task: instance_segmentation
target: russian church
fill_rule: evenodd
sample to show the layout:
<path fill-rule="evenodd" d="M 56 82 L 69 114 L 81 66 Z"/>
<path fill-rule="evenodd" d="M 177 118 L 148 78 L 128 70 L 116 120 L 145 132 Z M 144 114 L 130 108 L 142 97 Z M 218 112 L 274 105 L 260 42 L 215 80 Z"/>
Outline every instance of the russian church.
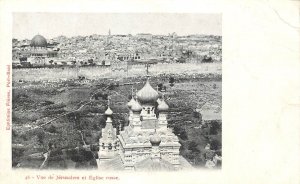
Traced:
<path fill-rule="evenodd" d="M 178 138 L 167 125 L 168 125 L 167 119 L 169 107 L 163 97 L 159 99 L 159 94 L 150 84 L 148 77 L 147 80 L 143 88 L 138 91 L 127 104 L 129 109 L 128 126 L 124 127 L 124 130 L 120 131 L 118 136 L 116 129 L 112 124 L 112 118 L 113 112 L 109 105 L 105 112 L 106 118 L 106 126 L 102 130 L 102 136 L 99 140 L 99 148 L 97 164 L 99 169 L 108 170 L 130 170 L 139 171 L 164 170 L 169 171 L 187 169 L 192 169 L 192 165 L 178 153 L 181 145 Z"/>

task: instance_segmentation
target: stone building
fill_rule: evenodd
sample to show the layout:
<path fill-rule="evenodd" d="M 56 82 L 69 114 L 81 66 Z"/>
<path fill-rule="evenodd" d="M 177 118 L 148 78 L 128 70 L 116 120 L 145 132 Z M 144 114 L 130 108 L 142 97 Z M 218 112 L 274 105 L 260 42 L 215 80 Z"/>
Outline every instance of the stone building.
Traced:
<path fill-rule="evenodd" d="M 193 167 L 179 154 L 180 143 L 177 136 L 167 126 L 167 118 L 169 106 L 167 104 L 163 99 L 159 99 L 159 95 L 157 91 L 152 88 L 148 78 L 143 88 L 136 93 L 136 99 L 132 98 L 128 104 L 129 112 L 129 125 L 124 128 L 117 137 L 117 146 L 118 152 L 115 156 L 111 155 L 110 160 L 106 162 L 101 162 L 101 156 L 98 162 L 98 169 L 129 170 L 141 170 L 145 171 L 150 170 L 179 170 Z M 105 129 L 101 132 L 105 135 L 113 129 Z M 99 155 L 106 153 L 105 149 L 100 149 Z M 107 143 L 100 140 L 100 146 Z"/>
<path fill-rule="evenodd" d="M 52 45 L 47 43 L 47 42 L 46 38 L 41 35 L 37 35 L 33 37 L 29 45 L 28 45 L 20 50 L 15 54 L 18 58 L 14 58 L 16 59 L 21 58 L 28 58 L 24 61 L 30 62 L 33 66 L 39 66 L 48 65 L 50 64 L 49 61 L 56 59 L 58 55 L 58 51 L 54 49 Z"/>

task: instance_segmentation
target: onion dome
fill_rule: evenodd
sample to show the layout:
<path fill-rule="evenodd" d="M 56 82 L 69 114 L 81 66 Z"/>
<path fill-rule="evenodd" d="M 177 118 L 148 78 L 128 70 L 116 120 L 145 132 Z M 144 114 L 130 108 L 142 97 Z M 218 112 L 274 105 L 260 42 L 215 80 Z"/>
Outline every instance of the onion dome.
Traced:
<path fill-rule="evenodd" d="M 142 106 L 138 103 L 140 102 L 135 101 L 131 108 L 132 111 L 135 112 L 140 112 L 142 110 Z"/>
<path fill-rule="evenodd" d="M 135 101 L 133 97 L 127 104 L 127 105 L 130 109 L 132 106 L 136 101 Z"/>
<path fill-rule="evenodd" d="M 161 140 L 160 136 L 156 133 L 154 135 L 150 137 L 150 142 L 152 146 L 159 146 L 161 142 Z"/>
<path fill-rule="evenodd" d="M 110 108 L 109 106 L 108 109 L 104 112 L 106 113 L 104 114 L 109 116 L 113 114 L 113 112 Z"/>
<path fill-rule="evenodd" d="M 159 110 L 157 111 L 163 112 L 161 111 L 166 111 L 170 108 L 169 107 L 165 101 L 163 99 L 159 104 L 157 108 Z"/>
<path fill-rule="evenodd" d="M 35 47 L 47 47 L 47 40 L 45 39 L 46 38 L 40 35 L 37 35 L 33 37 L 31 41 L 30 46 Z"/>
<path fill-rule="evenodd" d="M 147 81 L 143 88 L 137 92 L 137 98 L 139 102 L 144 103 L 152 102 L 156 102 L 159 96 L 158 92 L 154 89 L 152 87 L 149 82 L 149 80 L 147 80 Z"/>

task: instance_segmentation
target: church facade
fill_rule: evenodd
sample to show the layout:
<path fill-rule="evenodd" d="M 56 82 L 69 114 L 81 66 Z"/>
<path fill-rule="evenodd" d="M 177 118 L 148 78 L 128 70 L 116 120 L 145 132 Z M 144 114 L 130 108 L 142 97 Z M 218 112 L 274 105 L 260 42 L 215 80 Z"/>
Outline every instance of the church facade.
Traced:
<path fill-rule="evenodd" d="M 193 167 L 179 154 L 180 145 L 178 137 L 168 127 L 167 117 L 169 107 L 163 98 L 159 98 L 159 94 L 150 84 L 149 79 L 148 78 L 144 86 L 144 87 L 137 92 L 128 103 L 129 113 L 129 124 L 116 137 L 116 129 L 112 127 L 111 120 L 112 111 L 109 106 L 105 113 L 107 117 L 106 126 L 102 131 L 102 138 L 100 138 L 99 143 L 100 148 L 99 152 L 98 169 L 128 170 L 144 171 L 151 170 L 179 170 Z"/>

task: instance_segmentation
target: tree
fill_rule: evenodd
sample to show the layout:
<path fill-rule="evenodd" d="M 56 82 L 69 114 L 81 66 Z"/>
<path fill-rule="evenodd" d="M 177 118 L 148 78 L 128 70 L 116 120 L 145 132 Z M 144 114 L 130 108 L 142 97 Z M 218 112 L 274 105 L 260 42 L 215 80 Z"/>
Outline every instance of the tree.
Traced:
<path fill-rule="evenodd" d="M 220 149 L 221 145 L 221 142 L 219 140 L 215 139 L 213 139 L 210 143 L 211 146 L 211 150 L 216 150 Z"/>
<path fill-rule="evenodd" d="M 48 128 L 48 132 L 52 133 L 56 133 L 57 131 L 55 126 L 53 125 L 52 125 Z"/>
<path fill-rule="evenodd" d="M 201 151 L 197 148 L 198 144 L 194 141 L 190 141 L 188 144 L 188 149 L 192 151 L 193 152 L 199 152 Z"/>
<path fill-rule="evenodd" d="M 163 87 L 163 84 L 161 83 L 159 84 L 158 85 L 158 91 L 162 91 Z"/>
<path fill-rule="evenodd" d="M 37 132 L 37 136 L 39 144 L 43 144 L 44 142 L 45 135 L 44 131 L 41 130 Z"/>
<path fill-rule="evenodd" d="M 221 126 L 218 121 L 213 121 L 210 123 L 210 127 L 209 131 L 210 135 L 216 135 L 221 128 Z"/>
<path fill-rule="evenodd" d="M 177 124 L 178 125 L 175 125 L 173 129 L 173 133 L 181 138 L 181 139 L 186 140 L 188 139 L 187 134 L 184 128 L 181 127 L 183 126 L 181 126 Z"/>
<path fill-rule="evenodd" d="M 193 114 L 194 122 L 201 124 L 202 120 L 202 116 L 200 112 L 194 111 L 193 110 Z"/>
<path fill-rule="evenodd" d="M 103 94 L 102 97 L 103 100 L 108 100 L 108 94 Z"/>
<path fill-rule="evenodd" d="M 115 85 L 111 83 L 108 88 L 110 90 L 114 90 L 115 89 Z"/>
<path fill-rule="evenodd" d="M 174 77 L 170 77 L 169 80 L 170 86 L 173 87 L 174 85 L 175 80 Z"/>

